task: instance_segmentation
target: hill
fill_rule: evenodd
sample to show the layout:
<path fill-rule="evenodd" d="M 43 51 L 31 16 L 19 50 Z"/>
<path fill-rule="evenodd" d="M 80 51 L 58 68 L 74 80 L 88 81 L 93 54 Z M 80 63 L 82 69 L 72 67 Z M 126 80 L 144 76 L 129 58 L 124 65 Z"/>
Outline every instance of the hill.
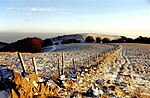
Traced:
<path fill-rule="evenodd" d="M 4 42 L 0 42 L 0 48 L 2 48 L 8 44 Z"/>
<path fill-rule="evenodd" d="M 103 35 L 97 34 L 87 33 L 84 33 L 80 34 L 75 34 L 67 35 L 59 36 L 51 38 L 47 38 L 43 40 L 40 38 L 26 38 L 19 40 L 15 42 L 9 43 L 11 44 L 6 44 L 2 42 L 0 44 L 0 48 L 1 46 L 0 51 L 3 52 L 8 52 L 6 51 L 15 52 L 15 51 L 22 52 L 41 52 L 41 50 L 44 46 L 45 47 L 53 45 L 67 44 L 72 43 L 84 43 L 86 38 L 89 36 L 92 36 L 95 40 L 98 37 L 102 38 L 100 39 L 109 38 L 111 40 L 117 39 L 121 37 L 119 36 Z"/>
<path fill-rule="evenodd" d="M 56 37 L 50 38 L 53 42 L 54 43 L 59 43 L 60 44 L 63 40 L 72 39 L 76 39 L 82 41 L 80 42 L 84 42 L 84 41 L 87 36 L 93 36 L 94 39 L 96 39 L 96 37 L 101 37 L 102 39 L 105 38 L 110 38 L 108 39 L 112 40 L 120 38 L 120 36 L 110 35 L 104 35 L 93 33 L 83 33 L 79 34 L 73 34 L 60 36 Z"/>

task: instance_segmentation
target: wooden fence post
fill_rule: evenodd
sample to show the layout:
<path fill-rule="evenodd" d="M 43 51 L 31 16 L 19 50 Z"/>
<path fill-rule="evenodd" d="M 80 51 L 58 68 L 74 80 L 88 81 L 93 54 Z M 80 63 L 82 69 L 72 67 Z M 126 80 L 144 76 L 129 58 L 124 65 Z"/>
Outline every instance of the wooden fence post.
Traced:
<path fill-rule="evenodd" d="M 91 60 L 91 56 L 89 56 L 88 59 L 88 66 L 90 66 Z"/>
<path fill-rule="evenodd" d="M 84 59 L 82 57 L 81 61 L 83 67 L 84 65 Z"/>
<path fill-rule="evenodd" d="M 75 61 L 76 60 L 72 59 L 74 70 L 75 73 L 76 71 L 76 66 Z"/>
<path fill-rule="evenodd" d="M 18 56 L 22 67 L 24 73 L 26 73 L 25 65 L 22 57 L 21 53 L 18 52 Z"/>
<path fill-rule="evenodd" d="M 98 54 L 96 54 L 96 62 L 98 62 L 99 56 L 98 58 Z"/>
<path fill-rule="evenodd" d="M 38 75 L 37 67 L 35 59 L 35 56 L 34 58 L 33 56 L 32 61 L 34 68 L 35 73 Z"/>
<path fill-rule="evenodd" d="M 95 59 L 96 57 L 96 62 L 95 60 L 97 67 L 98 65 L 98 56 L 97 53 Z"/>
<path fill-rule="evenodd" d="M 64 53 L 62 53 L 62 66 L 61 75 L 65 74 L 64 73 Z"/>
<path fill-rule="evenodd" d="M 59 59 L 60 58 L 57 59 L 58 65 L 58 69 L 59 79 L 61 74 L 60 70 Z"/>

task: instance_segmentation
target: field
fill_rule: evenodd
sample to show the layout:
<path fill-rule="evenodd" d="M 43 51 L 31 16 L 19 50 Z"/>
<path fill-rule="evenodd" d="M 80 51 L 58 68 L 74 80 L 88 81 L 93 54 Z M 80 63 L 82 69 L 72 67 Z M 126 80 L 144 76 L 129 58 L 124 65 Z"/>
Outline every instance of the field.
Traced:
<path fill-rule="evenodd" d="M 45 77 L 49 77 L 52 76 L 50 71 L 55 74 L 54 71 L 58 72 L 57 70 L 58 62 L 58 58 L 60 61 L 60 65 L 62 65 L 62 53 L 64 56 L 64 60 L 63 60 L 65 64 L 64 68 L 65 67 L 72 68 L 72 59 L 74 59 L 77 67 L 80 67 L 80 64 L 81 66 L 83 62 L 86 65 L 88 65 L 88 60 L 90 56 L 91 58 L 91 62 L 97 55 L 100 56 L 105 53 L 115 48 L 115 46 L 110 45 L 106 45 L 100 44 L 102 45 L 96 44 L 81 44 L 83 45 L 78 44 L 75 44 L 71 45 L 64 45 L 58 46 L 60 47 L 56 49 L 55 52 L 47 52 L 34 54 L 28 53 L 22 53 L 23 58 L 26 66 L 27 67 L 27 71 L 31 72 L 35 71 L 33 70 L 32 57 L 35 57 L 39 73 Z M 22 70 L 20 62 L 18 58 L 18 57 L 17 53 L 1 53 L 0 58 L 2 63 L 5 62 L 6 62 L 7 65 L 11 65 L 9 67 L 20 73 L 21 73 Z"/>
<path fill-rule="evenodd" d="M 76 98 L 92 97 L 96 98 L 101 97 L 101 98 L 114 97 L 120 98 L 124 97 L 127 98 L 134 97 L 145 98 L 149 98 L 150 96 L 150 59 L 149 61 L 150 55 L 149 56 L 150 49 L 150 45 L 142 44 L 121 44 L 117 45 L 113 44 L 94 44 L 72 44 L 66 45 L 56 46 L 53 52 L 45 52 L 33 54 L 29 53 L 22 53 L 23 58 L 27 72 L 28 73 L 33 73 L 34 71 L 32 61 L 32 57 L 35 57 L 36 62 L 38 71 L 38 76 L 40 77 L 44 77 L 47 84 L 42 87 L 43 88 L 34 91 L 30 91 L 34 94 L 25 95 L 44 97 L 50 96 L 49 97 L 55 96 L 60 97 L 68 97 L 73 96 Z M 0 65 L 7 65 L 8 68 L 12 69 L 16 72 L 21 74 L 22 68 L 17 53 L 0 53 Z M 34 74 L 34 76 L 38 78 L 31 81 L 25 82 L 28 84 L 32 83 L 34 80 L 39 81 L 38 77 Z M 46 90 L 48 91 L 41 91 L 53 87 L 56 89 L 52 91 Z M 46 51 L 53 47 L 48 47 L 44 49 Z M 33 78 L 32 74 L 29 74 L 28 78 Z M 34 85 L 31 89 L 39 88 Z M 20 92 L 26 92 L 23 88 Z M 23 81 L 22 77 L 20 81 Z M 22 89 L 23 87 L 25 85 L 22 85 Z M 59 73 L 61 73 L 60 75 L 59 77 Z M 60 71 L 57 70 L 60 69 Z"/>
<path fill-rule="evenodd" d="M 123 50 L 125 55 L 128 57 L 129 61 L 133 63 L 137 63 L 141 65 L 149 67 L 150 63 L 150 59 L 149 61 L 150 57 L 150 45 L 144 44 L 125 44 L 123 45 L 124 49 L 125 50 Z"/>

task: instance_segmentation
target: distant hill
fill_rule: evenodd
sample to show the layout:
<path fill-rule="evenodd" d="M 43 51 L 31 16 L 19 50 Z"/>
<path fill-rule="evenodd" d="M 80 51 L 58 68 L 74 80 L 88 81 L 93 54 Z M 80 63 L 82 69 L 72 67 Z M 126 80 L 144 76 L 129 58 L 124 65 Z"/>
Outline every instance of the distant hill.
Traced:
<path fill-rule="evenodd" d="M 51 38 L 47 38 L 43 40 L 40 38 L 35 37 L 31 38 L 27 37 L 29 38 L 26 38 L 19 40 L 15 42 L 13 42 L 9 44 L 2 42 L 0 42 L 0 51 L 3 52 L 8 52 L 6 51 L 15 52 L 15 51 L 22 52 L 31 52 L 33 53 L 40 52 L 43 47 L 54 45 L 66 44 L 73 43 L 84 43 L 86 38 L 89 36 L 92 36 L 95 40 L 97 37 L 101 37 L 101 39 L 105 38 L 109 38 L 111 40 L 117 39 L 122 37 L 118 36 L 104 35 L 97 34 L 87 33 L 83 33 L 81 34 L 75 34 L 67 35 L 59 36 Z"/>
<path fill-rule="evenodd" d="M 83 33 L 79 34 L 73 34 L 60 36 L 56 37 L 50 38 L 53 42 L 54 43 L 59 43 L 59 44 L 64 40 L 70 39 L 74 39 L 81 40 L 81 42 L 85 42 L 84 41 L 87 36 L 93 36 L 94 39 L 96 39 L 96 37 L 101 37 L 102 39 L 105 38 L 110 38 L 108 39 L 112 40 L 120 38 L 120 36 L 108 35 L 104 35 L 93 33 Z"/>
<path fill-rule="evenodd" d="M 2 48 L 7 45 L 8 45 L 8 43 L 2 42 L 0 42 L 0 48 Z"/>
<path fill-rule="evenodd" d="M 7 45 L 9 43 L 1 42 L 0 41 L 0 45 Z"/>

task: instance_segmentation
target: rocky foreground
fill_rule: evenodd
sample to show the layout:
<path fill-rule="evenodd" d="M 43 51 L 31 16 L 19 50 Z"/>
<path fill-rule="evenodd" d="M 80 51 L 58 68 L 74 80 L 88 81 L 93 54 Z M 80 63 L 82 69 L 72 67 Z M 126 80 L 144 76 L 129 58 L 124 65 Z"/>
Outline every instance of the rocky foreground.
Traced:
<path fill-rule="evenodd" d="M 13 98 L 30 98 L 34 97 L 35 98 L 58 97 L 67 98 L 65 97 L 80 98 L 90 97 L 93 98 L 145 98 L 149 98 L 150 96 L 150 79 L 149 66 L 143 66 L 136 62 L 132 62 L 128 57 L 130 56 L 126 54 L 126 51 L 130 50 L 131 52 L 131 49 L 127 48 L 123 45 L 113 48 L 99 57 L 98 61 L 95 61 L 98 63 L 94 63 L 89 66 L 87 66 L 77 67 L 77 70 L 70 73 L 64 74 L 63 74 L 59 77 L 46 78 L 37 75 L 33 72 L 28 73 L 24 73 L 24 77 L 18 72 L 14 71 L 11 69 L 7 69 L 7 66 L 3 66 L 0 68 L 1 74 L 0 73 L 1 78 L 0 79 L 1 83 L 0 88 L 3 87 L 0 92 L 5 91 L 7 91 L 2 95 L 8 95 L 12 97 Z"/>

